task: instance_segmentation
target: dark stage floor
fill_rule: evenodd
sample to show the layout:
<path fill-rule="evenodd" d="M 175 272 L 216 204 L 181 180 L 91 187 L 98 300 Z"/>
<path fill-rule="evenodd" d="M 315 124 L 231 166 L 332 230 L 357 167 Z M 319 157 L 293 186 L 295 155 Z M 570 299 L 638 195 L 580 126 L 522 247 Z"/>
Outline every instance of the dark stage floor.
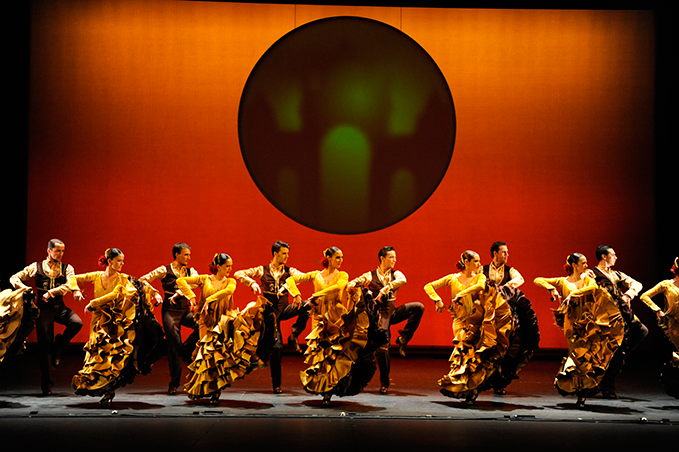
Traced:
<path fill-rule="evenodd" d="M 436 381 L 448 370 L 447 355 L 414 349 L 405 360 L 395 355 L 392 360 L 392 384 L 388 395 L 380 395 L 377 376 L 359 396 L 333 399 L 330 407 L 321 407 L 321 397 L 308 394 L 301 388 L 298 373 L 304 366 L 301 355 L 285 355 L 283 366 L 283 394 L 272 395 L 269 369 L 256 371 L 223 392 L 219 406 L 209 406 L 206 401 L 190 401 L 183 392 L 175 396 L 166 395 L 168 372 L 165 358 L 158 362 L 150 376 L 139 376 L 132 385 L 119 389 L 112 408 L 99 408 L 97 398 L 75 396 L 69 385 L 71 377 L 81 366 L 83 353 L 75 347 L 63 356 L 61 366 L 54 371 L 55 385 L 52 397 L 41 397 L 36 359 L 31 350 L 4 366 L 0 386 L 0 430 L 3 436 L 36 444 L 51 443 L 55 450 L 86 448 L 90 450 L 118 450 L 137 441 L 175 447 L 179 450 L 205 450 L 219 447 L 232 450 L 295 449 L 332 450 L 373 447 L 401 450 L 425 446 L 448 446 L 462 449 L 510 445 L 524 447 L 548 447 L 552 450 L 595 449 L 610 447 L 658 446 L 668 441 L 679 442 L 679 400 L 666 396 L 658 382 L 660 357 L 647 353 L 632 355 L 618 381 L 619 400 L 588 399 L 585 409 L 576 409 L 574 397 L 560 397 L 552 385 L 560 358 L 550 354 L 543 354 L 533 359 L 503 397 L 483 392 L 474 407 L 440 395 Z"/>

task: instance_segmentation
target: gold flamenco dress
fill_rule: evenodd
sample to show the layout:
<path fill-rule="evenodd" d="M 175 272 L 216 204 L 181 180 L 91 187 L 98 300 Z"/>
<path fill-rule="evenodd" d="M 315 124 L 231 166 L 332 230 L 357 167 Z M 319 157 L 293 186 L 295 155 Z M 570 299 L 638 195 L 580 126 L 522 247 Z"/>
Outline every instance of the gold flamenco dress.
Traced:
<path fill-rule="evenodd" d="M 617 349 L 622 343 L 624 336 L 624 321 L 618 307 L 607 291 L 598 287 L 594 279 L 586 276 L 582 287 L 578 288 L 565 277 L 551 278 L 536 278 L 534 282 L 538 286 L 548 290 L 558 290 L 563 298 L 571 296 L 570 303 L 561 305 L 554 313 L 558 320 L 563 315 L 563 330 L 568 346 L 568 356 L 563 359 L 555 380 L 555 388 L 563 396 L 575 394 L 581 397 L 590 397 L 599 392 L 601 381 Z"/>
<path fill-rule="evenodd" d="M 453 341 L 454 349 L 449 360 L 451 364 L 449 373 L 438 381 L 443 395 L 455 398 L 466 398 L 471 404 L 479 392 L 491 388 L 489 379 L 497 369 L 510 344 L 513 327 L 511 307 L 496 290 L 494 285 L 487 285 L 485 276 L 481 273 L 474 276 L 466 288 L 460 281 L 456 272 L 424 286 L 425 290 L 434 301 L 442 301 L 436 292 L 439 287 L 450 286 L 452 298 L 458 297 L 457 302 L 452 305 L 453 317 Z"/>
<path fill-rule="evenodd" d="M 263 324 L 263 306 L 267 299 L 261 297 L 250 303 L 241 311 L 233 306 L 233 296 L 236 286 L 235 278 L 227 278 L 224 289 L 216 290 L 213 286 L 209 275 L 178 278 L 177 285 L 182 294 L 189 299 L 195 297 L 189 286 L 194 285 L 201 287 L 201 297 L 196 309 L 201 337 L 196 348 L 193 361 L 189 366 L 188 382 L 184 386 L 191 400 L 218 395 L 223 388 L 230 387 L 234 380 L 243 378 L 253 367 L 253 362 L 257 360 L 256 351 Z"/>
<path fill-rule="evenodd" d="M 32 302 L 35 298 L 31 289 L 27 287 L 14 290 L 7 289 L 0 292 L 0 365 L 8 358 L 20 352 L 24 345 L 26 338 L 34 328 L 35 324 L 35 319 L 38 315 L 38 310 Z"/>
<path fill-rule="evenodd" d="M 358 394 L 368 383 L 375 371 L 374 360 L 371 361 L 372 366 L 362 366 L 357 370 L 355 364 L 361 359 L 362 353 L 368 342 L 369 317 L 365 310 L 365 305 L 358 289 L 349 290 L 347 286 L 348 282 L 348 273 L 339 270 L 336 276 L 327 283 L 322 279 L 321 271 L 314 271 L 305 274 L 293 276 L 287 279 L 286 284 L 289 292 L 293 297 L 301 294 L 296 284 L 309 282 L 313 283 L 315 292 L 312 296 L 316 303 L 311 310 L 312 328 L 306 339 L 305 362 L 309 367 L 299 373 L 304 389 L 311 394 L 321 394 L 327 397 L 331 395 L 345 396 Z"/>
<path fill-rule="evenodd" d="M 652 298 L 662 293 L 666 301 L 665 305 L 664 316 L 659 320 L 659 324 L 665 335 L 670 341 L 674 347 L 672 354 L 669 361 L 663 364 L 661 375 L 661 383 L 666 393 L 672 397 L 679 398 L 679 287 L 675 285 L 673 280 L 664 280 L 659 283 L 640 297 L 642 301 L 656 313 L 663 310 L 651 300 Z"/>
<path fill-rule="evenodd" d="M 72 290 L 79 290 L 78 283 L 93 282 L 95 298 L 89 303 L 92 314 L 89 339 L 83 348 L 86 353 L 83 368 L 72 378 L 72 386 L 76 394 L 95 396 L 112 393 L 117 388 L 132 382 L 136 374 L 140 371 L 135 352 L 135 343 L 138 335 L 135 320 L 139 314 L 137 306 L 145 304 L 146 313 L 152 312 L 153 306 L 150 298 L 157 292 L 151 286 L 134 283 L 127 274 L 118 273 L 107 289 L 102 285 L 103 272 L 98 271 L 80 275 L 76 275 L 69 280 L 68 284 Z"/>

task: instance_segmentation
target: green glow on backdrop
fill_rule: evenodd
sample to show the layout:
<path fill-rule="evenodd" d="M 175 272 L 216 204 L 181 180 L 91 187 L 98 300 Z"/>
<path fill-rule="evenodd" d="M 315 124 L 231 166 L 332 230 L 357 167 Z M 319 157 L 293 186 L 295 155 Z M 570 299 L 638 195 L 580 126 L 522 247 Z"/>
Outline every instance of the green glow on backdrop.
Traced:
<path fill-rule="evenodd" d="M 339 227 L 363 225 L 367 221 L 369 205 L 369 180 L 371 160 L 371 152 L 369 144 L 363 133 L 355 127 L 343 125 L 335 128 L 327 134 L 323 141 L 321 151 L 321 186 L 323 203 L 322 211 L 325 221 L 330 221 Z"/>

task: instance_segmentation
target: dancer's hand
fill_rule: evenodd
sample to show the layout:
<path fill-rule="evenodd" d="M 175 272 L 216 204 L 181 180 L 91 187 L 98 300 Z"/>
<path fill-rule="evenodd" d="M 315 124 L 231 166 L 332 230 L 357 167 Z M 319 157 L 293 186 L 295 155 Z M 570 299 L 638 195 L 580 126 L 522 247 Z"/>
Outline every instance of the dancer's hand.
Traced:
<path fill-rule="evenodd" d="M 73 292 L 73 296 L 76 301 L 80 302 L 84 300 L 85 298 L 81 291 L 79 290 L 77 290 Z"/>
<path fill-rule="evenodd" d="M 554 288 L 551 292 L 551 296 L 552 296 L 551 300 L 561 302 L 561 294 L 555 289 Z"/>
<path fill-rule="evenodd" d="M 257 295 L 261 295 L 262 293 L 261 287 L 255 282 L 250 286 L 251 291 Z"/>
<path fill-rule="evenodd" d="M 163 300 L 161 296 L 157 293 L 155 293 L 154 296 L 155 301 L 154 305 L 157 306 L 161 305 L 163 302 Z"/>
<path fill-rule="evenodd" d="M 436 312 L 438 313 L 442 313 L 444 310 L 444 305 L 443 301 L 439 300 L 435 302 Z"/>

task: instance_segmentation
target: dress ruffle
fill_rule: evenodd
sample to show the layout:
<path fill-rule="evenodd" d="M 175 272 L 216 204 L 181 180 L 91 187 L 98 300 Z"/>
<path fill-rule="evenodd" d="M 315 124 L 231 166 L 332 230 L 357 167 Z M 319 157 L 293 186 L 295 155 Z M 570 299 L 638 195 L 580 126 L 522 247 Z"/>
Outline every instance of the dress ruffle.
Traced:
<path fill-rule="evenodd" d="M 131 382 L 134 378 L 134 373 L 125 370 L 134 349 L 134 341 L 136 337 L 134 322 L 136 315 L 136 304 L 139 297 L 136 287 L 128 281 L 117 288 L 115 297 L 107 304 L 101 307 L 101 316 L 99 322 L 94 326 L 89 339 L 83 348 L 86 353 L 83 368 L 72 378 L 72 387 L 78 395 L 98 396 L 114 390 Z"/>
<path fill-rule="evenodd" d="M 449 360 L 451 363 L 450 372 L 437 382 L 441 387 L 441 393 L 449 397 L 462 398 L 473 392 L 489 389 L 490 385 L 489 378 L 496 371 L 508 349 L 513 329 L 512 311 L 509 305 L 490 283 L 478 294 L 465 296 L 455 310 L 455 317 L 453 321 L 454 349 Z"/>
<path fill-rule="evenodd" d="M 29 288 L 23 288 L 15 290 L 7 289 L 0 292 L 0 363 L 1 363 L 20 352 L 28 336 L 35 327 L 35 320 L 38 316 L 39 310 L 33 303 L 35 296 Z"/>
<path fill-rule="evenodd" d="M 663 389 L 668 395 L 679 399 L 679 311 L 679 305 L 675 304 L 671 310 L 665 313 L 665 315 L 659 322 L 659 326 L 666 336 L 674 346 L 674 350 L 669 361 L 663 364 L 660 378 Z"/>
<path fill-rule="evenodd" d="M 358 394 L 367 384 L 375 373 L 374 352 L 364 351 L 369 341 L 368 333 L 370 326 L 370 321 L 365 304 L 358 290 L 351 291 L 345 290 L 339 300 L 322 301 L 322 306 L 316 306 L 312 312 L 313 329 L 305 339 L 307 345 L 305 363 L 310 366 L 299 374 L 305 390 L 313 394 L 327 394 L 345 396 Z"/>
<path fill-rule="evenodd" d="M 508 386 L 514 379 L 518 379 L 520 371 L 528 362 L 539 345 L 540 335 L 537 316 L 532 308 L 531 303 L 525 296 L 524 291 L 505 285 L 498 288 L 500 294 L 510 306 L 514 325 L 509 347 L 501 362 L 499 367 L 490 379 L 493 389 L 502 389 Z"/>
<path fill-rule="evenodd" d="M 266 302 L 265 298 L 260 296 L 257 300 L 248 304 L 242 312 L 237 309 L 230 310 L 223 314 L 215 326 L 209 330 L 197 345 L 193 361 L 189 366 L 188 381 L 185 385 L 185 389 L 191 398 L 208 397 L 231 385 L 236 380 L 244 377 L 252 368 L 252 361 L 255 356 L 263 324 L 263 306 Z"/>
<path fill-rule="evenodd" d="M 559 311 L 564 314 L 563 330 L 568 344 L 568 356 L 564 358 L 555 380 L 555 386 L 560 394 L 567 395 L 576 393 L 587 396 L 595 395 L 599 390 L 599 385 L 617 349 L 622 343 L 625 333 L 625 325 L 621 314 L 613 299 L 606 290 L 598 288 L 593 295 L 587 295 L 582 297 L 572 298 L 568 306 L 562 305 Z"/>

